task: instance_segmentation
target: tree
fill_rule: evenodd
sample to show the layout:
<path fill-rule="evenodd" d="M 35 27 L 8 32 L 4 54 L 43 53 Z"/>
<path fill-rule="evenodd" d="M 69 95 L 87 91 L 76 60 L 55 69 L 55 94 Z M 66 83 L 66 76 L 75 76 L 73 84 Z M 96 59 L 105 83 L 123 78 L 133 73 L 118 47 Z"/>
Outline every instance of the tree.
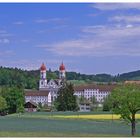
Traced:
<path fill-rule="evenodd" d="M 77 106 L 76 95 L 75 97 L 74 92 L 73 85 L 71 84 L 66 83 L 59 89 L 58 93 L 58 96 L 55 102 L 54 101 L 54 105 L 55 105 L 57 110 L 60 111 L 72 111 L 76 110 L 78 105 Z"/>
<path fill-rule="evenodd" d="M 96 109 L 97 111 L 98 106 L 98 102 L 95 96 L 92 96 L 90 99 L 91 105 L 91 109 L 94 110 Z"/>
<path fill-rule="evenodd" d="M 1 91 L 2 98 L 3 97 L 4 97 L 7 103 L 7 108 L 9 113 L 13 113 L 17 112 L 17 108 L 20 108 L 20 106 L 24 106 L 24 93 L 23 89 L 22 89 L 18 87 L 3 87 Z"/>
<path fill-rule="evenodd" d="M 103 106 L 103 111 L 110 111 L 111 110 L 109 100 L 109 94 L 107 98 L 106 96 L 104 99 Z"/>
<path fill-rule="evenodd" d="M 80 103 L 78 104 L 82 104 L 88 102 L 88 101 L 83 95 L 81 96 L 80 97 L 78 102 Z"/>
<path fill-rule="evenodd" d="M 42 109 L 43 107 L 41 102 L 39 102 L 38 105 L 39 109 Z"/>
<path fill-rule="evenodd" d="M 0 112 L 4 111 L 7 107 L 7 104 L 5 99 L 1 96 L 0 97 Z"/>
<path fill-rule="evenodd" d="M 117 114 L 120 114 L 122 119 L 124 119 L 126 121 L 131 123 L 131 132 L 132 136 L 134 136 L 136 132 L 136 126 L 135 128 L 136 122 L 135 116 L 136 114 L 140 109 L 140 87 L 139 85 L 131 84 L 129 84 L 125 85 L 127 84 L 123 85 L 113 90 L 113 92 L 111 94 L 110 98 L 110 102 L 113 112 Z"/>
<path fill-rule="evenodd" d="M 17 113 L 20 113 L 18 114 L 23 113 L 24 113 L 24 109 L 23 105 L 19 105 L 17 108 Z"/>

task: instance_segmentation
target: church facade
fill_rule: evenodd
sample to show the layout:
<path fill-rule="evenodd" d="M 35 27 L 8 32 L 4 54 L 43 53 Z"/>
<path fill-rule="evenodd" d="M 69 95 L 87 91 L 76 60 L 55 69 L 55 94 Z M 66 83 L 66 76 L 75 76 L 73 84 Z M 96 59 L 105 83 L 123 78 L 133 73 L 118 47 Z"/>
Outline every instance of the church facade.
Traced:
<path fill-rule="evenodd" d="M 47 69 L 44 63 L 43 62 L 40 68 L 40 75 L 39 86 L 39 90 L 30 90 L 26 89 L 25 92 L 25 100 L 26 104 L 28 102 L 33 102 L 37 104 L 41 103 L 43 105 L 47 104 L 45 105 L 51 106 L 52 102 L 57 98 L 57 94 L 58 90 L 62 85 L 62 83 L 66 78 L 66 73 L 64 64 L 62 63 L 59 68 L 59 77 L 58 79 L 54 79 L 48 80 L 46 77 Z"/>

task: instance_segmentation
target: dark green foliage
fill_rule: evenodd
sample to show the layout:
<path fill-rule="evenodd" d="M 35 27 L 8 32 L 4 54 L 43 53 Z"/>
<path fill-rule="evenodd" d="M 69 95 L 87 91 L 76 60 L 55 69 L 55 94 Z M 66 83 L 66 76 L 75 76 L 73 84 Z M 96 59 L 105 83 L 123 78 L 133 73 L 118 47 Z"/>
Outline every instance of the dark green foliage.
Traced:
<path fill-rule="evenodd" d="M 25 88 L 30 89 L 37 88 L 38 86 L 38 82 L 37 82 L 39 79 L 39 72 L 38 70 L 34 71 L 25 71 L 20 69 L 14 68 L 6 68 L 0 67 L 0 85 L 2 86 L 4 85 L 11 86 L 11 87 L 16 85 L 16 86 Z"/>
<path fill-rule="evenodd" d="M 57 110 L 60 111 L 74 111 L 76 110 L 78 105 L 77 106 L 76 97 L 74 94 L 74 92 L 73 85 L 71 84 L 66 84 L 68 83 L 64 84 L 63 85 L 59 90 L 58 92 L 58 96 L 54 104 L 55 104 Z"/>
<path fill-rule="evenodd" d="M 83 104 L 88 103 L 90 102 L 83 96 L 79 96 L 81 97 L 77 99 L 79 99 L 78 103 L 79 101 L 79 104 Z"/>
<path fill-rule="evenodd" d="M 1 95 L 0 97 L 0 112 L 4 111 L 7 107 L 7 104 L 5 98 L 4 99 Z"/>
<path fill-rule="evenodd" d="M 23 109 L 24 103 L 24 93 L 23 89 L 22 89 L 18 87 L 4 87 L 2 88 L 0 93 L 2 97 L 4 97 L 7 103 L 7 108 L 9 113 L 14 113 L 18 111 L 16 110 L 21 110 L 22 107 Z"/>
<path fill-rule="evenodd" d="M 93 104 L 98 104 L 98 101 L 97 101 L 95 96 L 93 96 L 90 98 L 90 102 Z"/>
<path fill-rule="evenodd" d="M 39 102 L 38 105 L 37 111 L 39 112 L 43 110 L 43 107 L 41 102 Z"/>
<path fill-rule="evenodd" d="M 97 110 L 99 102 L 98 104 L 98 101 L 97 101 L 95 96 L 94 96 L 90 98 L 90 102 L 91 110 L 93 111 Z"/>
<path fill-rule="evenodd" d="M 41 102 L 38 104 L 38 108 L 42 109 L 43 107 Z"/>
<path fill-rule="evenodd" d="M 107 97 L 104 99 L 103 106 L 103 111 L 110 111 L 111 109 L 110 104 L 109 97 Z"/>
<path fill-rule="evenodd" d="M 111 95 L 109 99 L 111 103 L 112 107 L 112 109 L 116 114 L 120 114 L 122 119 L 124 119 L 126 121 L 131 123 L 132 133 L 133 137 L 134 136 L 136 132 L 135 125 L 136 121 L 135 119 L 135 115 L 139 110 L 140 112 L 140 87 L 139 85 L 131 84 L 126 84 L 128 85 L 123 85 L 115 89 L 114 90 Z"/>
<path fill-rule="evenodd" d="M 125 73 L 119 75 L 119 78 L 121 81 L 126 80 L 140 80 L 140 70 L 139 70 L 137 71 L 136 71 Z"/>
<path fill-rule="evenodd" d="M 48 72 L 47 70 L 47 78 L 48 80 L 53 79 L 57 79 L 58 77 L 56 73 L 51 71 L 50 69 Z"/>
<path fill-rule="evenodd" d="M 130 72 L 122 74 L 118 74 L 114 76 L 113 76 L 109 74 L 103 74 L 105 73 L 101 74 L 91 75 L 82 74 L 74 72 L 68 72 L 66 73 L 67 79 L 68 80 L 83 80 L 87 82 L 91 83 L 91 81 L 101 82 L 105 82 L 109 83 L 114 82 L 119 82 L 127 80 L 140 80 L 140 70 L 137 71 L 131 72 Z M 58 74 L 58 71 L 57 72 Z"/>
<path fill-rule="evenodd" d="M 17 111 L 15 112 L 20 113 L 24 113 L 24 106 L 23 105 L 19 105 L 18 107 L 17 105 Z"/>
<path fill-rule="evenodd" d="M 30 70 L 32 71 L 23 70 L 15 68 L 8 68 L 0 67 L 0 84 L 1 86 L 5 85 L 10 86 L 16 86 L 14 85 L 28 89 L 38 89 L 38 84 L 40 73 L 40 71 L 38 70 Z M 137 71 L 133 72 L 126 73 L 119 75 L 119 74 L 114 76 L 107 74 L 102 74 L 90 75 L 82 74 L 74 72 L 66 72 L 67 81 L 68 80 L 82 80 L 86 82 L 87 83 L 92 83 L 93 81 L 98 82 L 105 82 L 109 83 L 114 82 L 119 82 L 127 80 L 139 80 L 140 78 L 140 71 Z M 59 71 L 54 71 L 49 70 L 48 72 L 47 70 L 47 79 L 57 79 L 59 74 Z"/>

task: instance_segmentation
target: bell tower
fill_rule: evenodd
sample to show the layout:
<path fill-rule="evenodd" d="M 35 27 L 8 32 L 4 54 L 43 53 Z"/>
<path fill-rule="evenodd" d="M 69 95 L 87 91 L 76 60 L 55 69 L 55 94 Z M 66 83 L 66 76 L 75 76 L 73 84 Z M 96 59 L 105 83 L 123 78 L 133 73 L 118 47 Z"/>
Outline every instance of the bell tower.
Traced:
<path fill-rule="evenodd" d="M 65 80 L 66 76 L 65 71 L 65 67 L 63 63 L 64 62 L 62 62 L 59 68 L 59 79 L 61 80 Z"/>
<path fill-rule="evenodd" d="M 39 90 L 45 89 L 47 86 L 46 72 L 47 71 L 46 67 L 44 63 L 43 62 L 40 68 L 40 77 L 39 86 Z"/>

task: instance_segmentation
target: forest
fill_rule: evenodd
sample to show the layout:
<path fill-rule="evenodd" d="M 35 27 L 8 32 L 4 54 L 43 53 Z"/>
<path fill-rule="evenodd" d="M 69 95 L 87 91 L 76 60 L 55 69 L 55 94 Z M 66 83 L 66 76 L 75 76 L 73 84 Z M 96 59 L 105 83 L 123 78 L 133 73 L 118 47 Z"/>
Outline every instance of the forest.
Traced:
<path fill-rule="evenodd" d="M 40 72 L 39 70 L 31 70 L 29 71 L 16 68 L 12 68 L 0 67 L 0 85 L 3 86 L 16 86 L 14 85 L 27 89 L 38 89 L 38 84 L 39 80 Z M 66 72 L 66 76 L 67 80 L 72 82 L 72 81 L 76 80 L 79 81 L 83 81 L 86 83 L 91 83 L 95 82 L 100 83 L 107 83 L 118 82 L 122 82 L 126 80 L 140 80 L 140 70 L 137 71 L 129 72 L 128 73 L 118 74 L 114 76 L 115 75 L 105 74 L 95 74 L 91 75 L 83 74 L 75 72 Z M 50 68 L 47 72 L 47 79 L 58 79 L 59 71 L 52 71 Z"/>

